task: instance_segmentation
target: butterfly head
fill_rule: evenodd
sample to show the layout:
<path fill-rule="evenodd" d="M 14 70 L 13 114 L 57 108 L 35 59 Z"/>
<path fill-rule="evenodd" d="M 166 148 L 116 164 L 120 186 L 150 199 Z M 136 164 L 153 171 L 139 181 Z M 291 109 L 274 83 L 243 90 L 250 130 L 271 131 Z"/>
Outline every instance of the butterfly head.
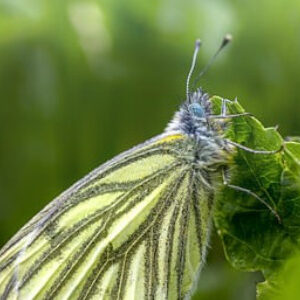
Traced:
<path fill-rule="evenodd" d="M 196 118 L 203 118 L 205 117 L 205 113 L 203 108 L 202 107 L 199 103 L 194 103 L 190 105 L 189 106 L 189 110 L 191 114 L 192 115 Z"/>
<path fill-rule="evenodd" d="M 211 114 L 211 110 L 209 98 L 208 94 L 203 92 L 202 89 L 197 89 L 196 91 L 189 95 L 189 97 L 181 106 L 179 110 L 175 115 L 174 118 L 168 126 L 166 131 L 180 131 L 186 134 L 191 135 L 196 134 L 199 130 L 208 132 L 207 131 L 209 120 L 209 115 Z"/>
<path fill-rule="evenodd" d="M 201 40 L 196 40 L 194 52 L 192 61 L 190 69 L 187 77 L 186 88 L 186 100 L 181 107 L 167 127 L 165 131 L 180 131 L 186 134 L 191 135 L 198 137 L 213 135 L 214 126 L 213 122 L 210 122 L 211 108 L 208 94 L 203 92 L 201 88 L 196 89 L 194 92 L 190 92 L 190 81 L 192 77 L 196 64 L 197 57 L 199 49 L 201 45 Z M 209 62 L 207 64 L 202 70 L 195 80 L 195 83 L 204 75 L 209 68 L 222 49 L 231 41 L 231 35 L 227 34 L 224 38 L 220 46 Z"/>
<path fill-rule="evenodd" d="M 210 113 L 210 107 L 209 98 L 208 94 L 204 93 L 201 89 L 197 89 L 193 94 L 189 95 L 188 99 L 186 102 L 185 107 L 191 118 L 197 120 L 207 121 L 207 117 Z"/>
<path fill-rule="evenodd" d="M 197 38 L 195 45 L 193 57 L 190 69 L 187 77 L 186 88 L 186 94 L 188 110 L 192 118 L 197 119 L 207 119 L 207 115 L 210 113 L 208 97 L 207 94 L 203 93 L 201 89 L 197 89 L 194 93 L 190 93 L 190 81 L 192 77 L 193 73 L 195 69 L 198 53 L 201 45 L 201 41 Z M 195 79 L 194 86 L 199 79 L 205 74 L 221 51 L 232 39 L 232 37 L 230 34 L 226 34 L 223 39 L 221 45 L 212 57 Z"/>

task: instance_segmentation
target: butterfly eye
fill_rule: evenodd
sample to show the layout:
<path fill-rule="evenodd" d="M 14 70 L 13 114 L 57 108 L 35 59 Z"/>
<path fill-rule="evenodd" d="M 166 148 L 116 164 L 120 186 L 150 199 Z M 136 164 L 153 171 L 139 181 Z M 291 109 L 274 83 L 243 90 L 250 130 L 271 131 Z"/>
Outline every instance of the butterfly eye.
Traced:
<path fill-rule="evenodd" d="M 205 112 L 200 104 L 196 103 L 192 103 L 194 104 L 189 105 L 189 110 L 192 115 L 196 117 L 201 118 L 205 117 Z"/>

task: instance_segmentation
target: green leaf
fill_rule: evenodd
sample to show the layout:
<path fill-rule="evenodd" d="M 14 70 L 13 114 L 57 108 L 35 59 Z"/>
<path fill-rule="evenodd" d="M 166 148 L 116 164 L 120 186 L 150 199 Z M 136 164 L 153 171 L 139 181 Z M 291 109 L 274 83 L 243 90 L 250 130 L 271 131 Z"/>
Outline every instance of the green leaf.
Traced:
<path fill-rule="evenodd" d="M 300 299 L 300 252 L 298 252 L 287 261 L 277 274 L 268 279 L 268 281 L 258 284 L 258 290 L 257 292 L 259 300 L 295 300 Z"/>
<path fill-rule="evenodd" d="M 277 150 L 284 144 L 284 151 L 271 155 L 249 153 L 238 148 L 233 158 L 230 183 L 249 190 L 257 195 L 270 205 L 280 217 L 280 222 L 268 207 L 254 197 L 244 192 L 237 191 L 227 187 L 222 188 L 217 198 L 214 217 L 215 225 L 224 245 L 225 254 L 227 259 L 236 269 L 248 271 L 256 271 L 260 270 L 268 281 L 260 285 L 260 295 L 264 294 L 264 291 L 271 290 L 276 286 L 278 271 L 290 256 L 299 248 L 300 234 L 300 144 L 296 142 L 285 142 L 275 128 L 265 128 L 256 118 L 247 116 L 231 119 L 225 132 L 228 139 L 252 149 L 261 150 Z M 235 114 L 245 112 L 238 102 L 227 102 L 227 108 L 230 113 Z M 222 98 L 212 97 L 213 108 L 215 113 L 219 112 Z"/>

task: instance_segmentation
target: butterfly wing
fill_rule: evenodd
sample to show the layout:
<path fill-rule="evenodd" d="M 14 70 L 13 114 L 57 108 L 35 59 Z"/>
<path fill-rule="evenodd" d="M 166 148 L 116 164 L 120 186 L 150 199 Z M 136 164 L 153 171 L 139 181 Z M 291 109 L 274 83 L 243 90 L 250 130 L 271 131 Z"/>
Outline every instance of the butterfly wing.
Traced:
<path fill-rule="evenodd" d="M 188 138 L 179 134 L 173 135 L 162 135 L 128 151 L 100 167 L 72 187 L 52 202 L 17 233 L 13 239 L 0 251 L 0 299 L 173 299 L 181 299 L 187 295 L 203 260 L 209 232 L 210 206 L 209 195 L 197 180 L 195 173 L 185 158 L 186 150 L 191 148 Z"/>

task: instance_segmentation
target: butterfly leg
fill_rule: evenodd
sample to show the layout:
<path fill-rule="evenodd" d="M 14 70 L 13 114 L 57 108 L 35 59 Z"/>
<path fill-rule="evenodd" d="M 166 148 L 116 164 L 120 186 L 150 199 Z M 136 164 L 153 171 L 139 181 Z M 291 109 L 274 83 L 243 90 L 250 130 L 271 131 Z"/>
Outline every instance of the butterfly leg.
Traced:
<path fill-rule="evenodd" d="M 233 185 L 229 183 L 228 170 L 224 169 L 222 170 L 223 184 L 227 187 L 233 189 L 233 190 L 245 193 L 255 198 L 260 202 L 266 206 L 277 219 L 280 224 L 281 224 L 281 219 L 277 212 L 264 200 L 256 194 L 250 190 L 239 186 Z"/>
<path fill-rule="evenodd" d="M 230 101 L 222 98 L 221 113 L 220 115 L 211 115 L 207 117 L 210 119 L 224 119 L 235 118 L 243 116 L 253 116 L 252 114 L 247 112 L 243 113 L 235 114 L 228 114 L 227 116 L 227 109 L 226 102 L 228 102 Z"/>
<path fill-rule="evenodd" d="M 226 101 L 227 103 L 226 99 L 222 98 L 221 114 L 221 116 L 226 116 L 227 114 L 227 110 Z"/>
<path fill-rule="evenodd" d="M 284 145 L 282 145 L 279 149 L 268 151 L 270 150 L 258 150 L 252 149 L 240 144 L 234 142 L 230 140 L 226 139 L 226 142 L 238 148 L 251 153 L 256 154 L 272 155 L 282 151 L 284 147 Z M 222 98 L 221 113 L 220 115 L 211 115 L 207 117 L 210 118 L 217 119 L 234 118 L 244 116 L 252 116 L 252 114 L 250 113 L 244 113 L 227 115 L 227 109 L 226 102 L 230 101 Z"/>
<path fill-rule="evenodd" d="M 226 139 L 227 143 L 228 143 L 235 146 L 236 147 L 245 151 L 255 154 L 259 154 L 272 155 L 282 151 L 283 149 L 283 144 L 279 149 L 270 151 L 266 150 L 255 150 L 242 145 L 234 142 L 230 140 Z M 221 115 L 218 117 L 225 118 L 230 118 L 244 116 L 251 116 L 251 114 L 249 113 L 244 113 L 232 115 L 226 115 L 226 109 L 227 111 L 226 102 L 229 100 L 223 99 L 222 98 Z"/>
<path fill-rule="evenodd" d="M 224 115 L 226 116 L 218 115 L 209 115 L 208 118 L 211 119 L 227 119 L 240 117 L 245 116 L 253 116 L 253 114 L 246 112 L 244 113 L 236 114 Z"/>
<path fill-rule="evenodd" d="M 227 143 L 232 145 L 247 152 L 249 152 L 255 154 L 273 155 L 280 152 L 284 149 L 284 145 L 282 144 L 280 148 L 275 150 L 255 150 L 247 147 L 243 145 L 239 144 L 227 139 L 224 140 L 227 142 Z"/>

